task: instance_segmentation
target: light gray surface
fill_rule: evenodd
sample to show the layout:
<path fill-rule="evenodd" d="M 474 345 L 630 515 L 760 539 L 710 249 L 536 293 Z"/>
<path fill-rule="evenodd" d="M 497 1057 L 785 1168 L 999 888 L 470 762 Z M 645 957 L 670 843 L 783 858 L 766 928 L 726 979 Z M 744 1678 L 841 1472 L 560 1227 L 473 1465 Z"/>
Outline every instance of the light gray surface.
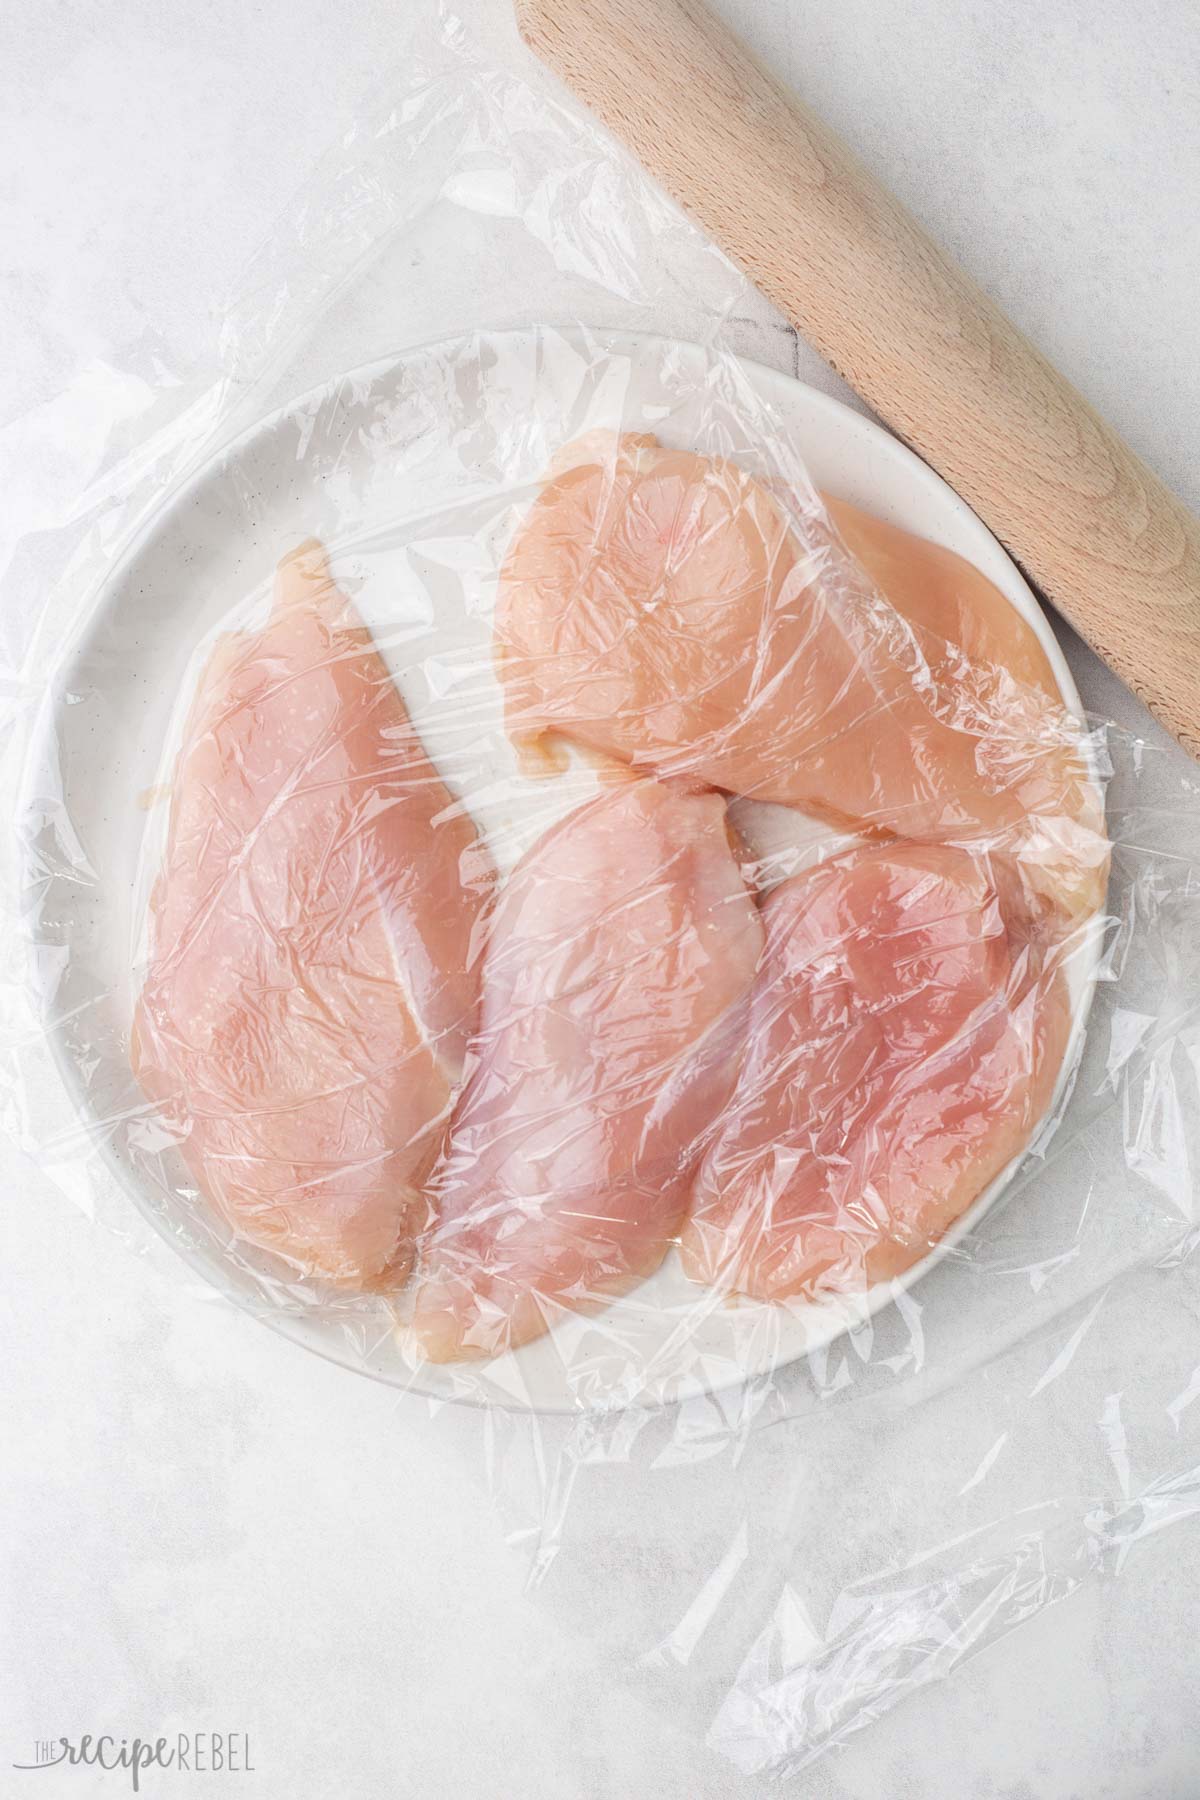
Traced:
<path fill-rule="evenodd" d="M 4 1143 L 3 1255 L 10 1297 L 0 1322 L 7 1454 L 0 1492 L 8 1613 L 0 1685 L 0 1770 L 49 1731 L 250 1730 L 258 1772 L 239 1786 L 265 1796 L 382 1795 L 687 1800 L 767 1792 L 700 1747 L 714 1698 L 702 1678 L 666 1711 L 646 1681 L 578 1628 L 613 1584 L 631 1596 L 687 1574 L 687 1532 L 697 1532 L 697 1583 L 714 1560 L 698 1520 L 682 1519 L 669 1569 L 639 1549 L 662 1541 L 661 1499 L 613 1483 L 601 1549 L 587 1570 L 523 1596 L 524 1563 L 489 1502 L 477 1421 L 461 1414 L 438 1419 L 297 1353 L 197 1290 L 163 1248 L 137 1255 L 87 1223 Z M 948 0 L 723 0 L 722 11 L 823 111 L 1187 498 L 1200 504 L 1200 232 L 1200 23 L 1190 0 L 984 4 Z M 212 306 L 396 47 L 403 9 L 362 0 L 166 8 L 119 0 L 104 9 L 69 0 L 51 9 L 19 3 L 0 17 L 0 230 L 4 278 L 0 422 L 49 400 L 112 346 L 160 336 L 178 367 L 207 329 Z M 794 1784 L 811 1796 L 1177 1797 L 1200 1794 L 1195 1630 L 1200 1534 L 1186 1526 L 1149 1541 L 1118 1582 L 1092 1583 L 885 1718 Z M 84 429 L 74 465 L 55 432 L 4 501 L 19 531 L 76 484 L 89 454 Z M 1136 727 L 1141 710 L 1076 646 L 1072 659 L 1086 703 Z M 3 1774 L 0 1792 L 115 1793 L 121 1777 Z M 476 0 L 462 12 L 502 34 L 506 0 Z M 201 1792 L 184 1776 L 151 1792 Z M 747 332 L 746 348 L 763 353 L 772 334 Z"/>

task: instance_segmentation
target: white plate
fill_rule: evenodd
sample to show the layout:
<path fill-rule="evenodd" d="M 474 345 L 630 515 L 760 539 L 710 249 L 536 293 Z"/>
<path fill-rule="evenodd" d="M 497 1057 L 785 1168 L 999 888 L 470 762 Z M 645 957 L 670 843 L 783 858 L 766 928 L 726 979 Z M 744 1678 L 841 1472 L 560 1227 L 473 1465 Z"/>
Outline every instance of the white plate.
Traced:
<path fill-rule="evenodd" d="M 162 788 L 195 672 L 214 635 L 261 612 L 278 555 L 313 533 L 323 536 L 394 672 L 416 723 L 452 787 L 467 796 L 503 867 L 554 817 L 576 805 L 595 779 L 582 763 L 559 782 L 524 782 L 504 741 L 490 654 L 490 600 L 498 554 L 549 450 L 598 425 L 655 430 L 667 441 L 697 442 L 677 399 L 712 371 L 706 352 L 656 339 L 529 330 L 459 339 L 354 373 L 297 401 L 246 433 L 175 493 L 114 570 L 88 622 L 58 668 L 31 771 L 36 806 L 59 793 L 57 871 L 41 890 L 40 933 L 63 949 L 42 959 L 50 1037 L 74 1102 L 137 1205 L 205 1277 L 286 1335 L 347 1367 L 431 1395 L 547 1410 L 664 1402 L 764 1375 L 860 1323 L 917 1280 L 977 1221 L 1014 1173 L 1007 1169 L 927 1258 L 899 1282 L 879 1285 L 858 1301 L 789 1308 L 716 1302 L 685 1281 L 673 1254 L 656 1277 L 593 1320 L 566 1315 L 545 1340 L 480 1368 L 412 1368 L 384 1304 L 320 1304 L 280 1280 L 269 1259 L 231 1251 L 149 1117 L 128 1071 L 128 1037 L 148 885 L 160 853 L 166 809 L 137 800 Z M 1068 707 L 1081 710 L 1065 660 L 1034 598 L 996 540 L 937 475 L 882 429 L 840 403 L 772 370 L 744 362 L 742 375 L 782 420 L 817 486 L 962 554 L 994 582 L 1039 635 Z M 1063 1073 L 1074 1063 L 1099 953 L 1093 943 L 1070 967 L 1076 1030 Z M 784 834 L 805 861 L 828 834 L 789 813 Z M 780 809 L 764 809 L 758 827 L 777 848 Z M 78 841 L 64 870 L 60 850 L 67 824 Z"/>

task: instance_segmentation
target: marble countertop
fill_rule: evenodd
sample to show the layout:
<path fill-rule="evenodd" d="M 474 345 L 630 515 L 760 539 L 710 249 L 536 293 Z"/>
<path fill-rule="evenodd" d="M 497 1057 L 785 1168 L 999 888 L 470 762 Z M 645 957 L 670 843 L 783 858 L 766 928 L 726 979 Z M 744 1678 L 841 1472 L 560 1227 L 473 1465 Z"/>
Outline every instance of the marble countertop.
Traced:
<path fill-rule="evenodd" d="M 33 1163 L 0 1137 L 6 1301 L 0 1316 L 5 1446 L 0 1501 L 7 1613 L 0 1692 L 0 1768 L 25 1759 L 36 1739 L 85 1731 L 248 1732 L 255 1771 L 226 1782 L 274 1800 L 352 1795 L 493 1800 L 721 1800 L 776 1791 L 766 1775 L 740 1772 L 705 1740 L 730 1670 L 699 1654 L 665 1682 L 655 1620 L 693 1598 L 724 1553 L 734 1474 L 715 1462 L 677 1518 L 648 1476 L 613 1465 L 580 1503 L 597 1534 L 536 1586 L 527 1584 L 531 1519 L 521 1511 L 517 1440 L 468 1413 L 440 1413 L 316 1361 L 213 1299 L 160 1244 L 94 1227 Z M 1200 129 L 1200 19 L 1187 0 L 1008 0 L 718 0 L 718 8 L 847 138 L 1182 496 L 1200 508 Z M 22 0 L 0 18 L 1 430 L 48 406 L 114 344 L 159 343 L 185 368 L 223 293 L 403 42 L 411 0 L 259 0 L 256 5 Z M 1190 1800 L 1200 1792 L 1196 1641 L 1200 1532 L 1185 1524 L 1145 1538 L 1115 1579 L 1090 1578 L 795 1776 L 794 1791 L 820 1799 Z M 75 478 L 58 436 L 8 493 L 17 534 L 39 528 Z M 1063 633 L 1085 704 L 1161 746 L 1164 735 L 1086 649 Z M 120 1793 L 123 1777 L 63 1769 L 4 1777 L 5 1794 Z M 1121 1340 L 1130 1359 L 1179 1330 L 1176 1363 L 1186 1368 L 1194 1314 L 1179 1321 L 1148 1314 Z M 463 17 L 515 59 L 506 0 L 462 0 Z M 176 1774 L 143 1785 L 153 1795 L 225 1791 L 218 1777 Z M 1076 1445 L 1069 1430 L 1048 1451 L 1058 1488 L 1069 1488 Z M 831 393 L 841 386 L 801 344 L 787 359 Z M 763 324 L 747 326 L 746 348 L 779 362 Z"/>

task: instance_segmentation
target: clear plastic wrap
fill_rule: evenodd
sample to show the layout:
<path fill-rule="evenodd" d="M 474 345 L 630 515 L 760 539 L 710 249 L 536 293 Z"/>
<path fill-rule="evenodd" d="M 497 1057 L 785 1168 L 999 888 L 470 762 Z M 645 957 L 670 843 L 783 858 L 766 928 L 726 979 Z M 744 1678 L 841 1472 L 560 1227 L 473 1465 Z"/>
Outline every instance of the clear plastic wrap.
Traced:
<path fill-rule="evenodd" d="M 492 1485 L 546 1597 L 669 1704 L 677 1680 L 712 1695 L 710 1742 L 742 1770 L 789 1773 L 1196 1506 L 1195 1369 L 1179 1360 L 1194 1292 L 1200 803 L 1187 760 L 1082 714 L 1065 656 L 1013 566 L 939 480 L 865 418 L 792 380 L 792 341 L 722 259 L 532 67 L 486 56 L 466 25 L 442 14 L 261 255 L 226 309 L 207 377 L 116 357 L 84 395 L 98 448 L 81 490 L 45 506 L 11 557 L 6 766 L 17 809 L 3 1071 L 6 1113 L 21 1141 L 97 1222 L 125 1232 L 138 1213 L 222 1294 L 310 1349 L 405 1392 L 410 1423 L 445 1399 L 474 1403 Z M 629 1643 L 619 1573 L 604 1618 L 576 1607 L 570 1561 L 605 1553 L 612 1478 L 644 1501 L 643 1554 L 613 1566 L 654 1582 L 655 1640 Z M 17 444 L 78 427 L 68 402 L 30 420 Z M 1063 1480 L 1046 1492 L 1035 1447 L 1063 1436 Z M 1161 1309 L 1161 1366 L 1125 1325 Z"/>

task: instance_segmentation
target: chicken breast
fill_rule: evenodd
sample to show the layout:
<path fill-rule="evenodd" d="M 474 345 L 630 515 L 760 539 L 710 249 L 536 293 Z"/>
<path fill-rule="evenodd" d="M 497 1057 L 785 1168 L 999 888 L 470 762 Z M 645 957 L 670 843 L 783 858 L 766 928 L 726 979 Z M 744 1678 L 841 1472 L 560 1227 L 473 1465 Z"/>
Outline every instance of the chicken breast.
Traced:
<path fill-rule="evenodd" d="M 1076 722 L 1065 711 L 1036 635 L 991 583 L 961 559 L 835 501 L 832 516 L 853 556 L 816 517 L 802 545 L 768 491 L 730 462 L 662 448 L 651 437 L 587 439 L 544 486 L 515 535 L 502 572 L 494 636 L 511 737 L 532 765 L 548 737 L 561 736 L 663 776 L 682 775 L 737 794 L 793 806 L 855 830 L 934 842 L 970 843 L 1015 857 L 1034 927 L 1056 936 L 1096 909 L 1102 896 L 1108 849 Z"/>
<path fill-rule="evenodd" d="M 655 1271 L 678 1232 L 704 1137 L 732 1091 L 745 1030 L 744 1006 L 764 942 L 759 914 L 739 869 L 720 797 L 643 780 L 615 786 L 550 830 L 518 864 L 498 902 L 488 933 L 481 1028 L 438 1187 L 440 1218 L 416 1298 L 413 1326 L 418 1347 L 432 1361 L 493 1356 L 544 1333 L 564 1310 L 593 1311 Z"/>
<path fill-rule="evenodd" d="M 310 542 L 280 565 L 272 613 L 264 629 L 221 638 L 200 680 L 177 763 L 166 852 L 151 901 L 149 962 L 136 1014 L 132 1061 L 140 1083 L 173 1125 L 199 1188 L 238 1236 L 278 1254 L 300 1272 L 364 1290 L 399 1282 L 411 1266 L 414 1236 L 427 1220 L 421 1192 L 440 1149 L 479 1000 L 474 936 L 489 889 L 489 866 L 472 826 L 428 761 L 386 667 L 347 598 L 334 586 L 322 547 Z"/>
<path fill-rule="evenodd" d="M 771 1301 L 835 1291 L 854 1293 L 912 1267 L 1023 1148 L 1051 1101 L 1068 1039 L 1070 1015 L 1065 981 L 1039 950 L 1013 943 L 985 863 L 956 848 L 899 845 L 857 848 L 781 885 L 765 902 L 766 951 L 752 997 L 747 1045 L 737 1091 L 698 1174 L 681 1248 L 685 1272 L 697 1282 Z"/>

